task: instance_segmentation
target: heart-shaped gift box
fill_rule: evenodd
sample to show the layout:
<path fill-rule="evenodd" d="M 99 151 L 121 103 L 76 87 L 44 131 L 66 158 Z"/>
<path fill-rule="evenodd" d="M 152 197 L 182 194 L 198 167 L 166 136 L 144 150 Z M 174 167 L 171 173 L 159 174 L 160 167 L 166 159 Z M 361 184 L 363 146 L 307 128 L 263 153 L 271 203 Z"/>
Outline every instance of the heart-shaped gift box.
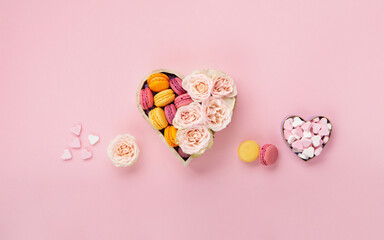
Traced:
<path fill-rule="evenodd" d="M 195 72 L 185 78 L 180 74 L 172 70 L 164 69 L 159 69 L 150 73 L 140 82 L 136 98 L 139 111 L 152 128 L 185 167 L 189 164 L 192 159 L 199 156 L 212 146 L 214 133 L 223 129 L 228 125 L 231 119 L 236 100 L 237 89 L 230 76 L 220 71 L 209 69 Z M 204 144 L 204 148 L 197 153 L 191 150 L 191 143 L 185 143 L 185 136 L 196 136 L 204 136 L 205 141 L 201 140 Z M 199 96 L 199 91 L 205 93 Z M 201 144 L 197 140 L 194 144 Z"/>

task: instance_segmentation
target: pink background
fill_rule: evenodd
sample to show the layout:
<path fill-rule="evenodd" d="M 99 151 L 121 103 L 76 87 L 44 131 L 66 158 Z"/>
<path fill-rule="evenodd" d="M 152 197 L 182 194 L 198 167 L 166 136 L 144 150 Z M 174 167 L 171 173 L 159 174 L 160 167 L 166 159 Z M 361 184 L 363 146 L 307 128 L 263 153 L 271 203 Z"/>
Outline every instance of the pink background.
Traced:
<path fill-rule="evenodd" d="M 0 220 L 0 239 L 10 240 L 17 239 L 224 239 L 384 239 L 384 196 L 383 120 L 384 38 L 384 1 L 331 0 L 319 1 L 139 1 L 32 1 L 0 0 L 0 98 L 1 115 Z M 163 67 L 173 69 L 186 75 L 194 70 L 210 67 L 225 71 L 235 79 L 238 87 L 238 104 L 231 124 L 227 129 L 217 134 L 213 148 L 184 168 L 142 118 L 136 107 L 135 94 L 140 80 L 150 71 Z M 306 118 L 318 114 L 328 115 L 334 126 L 333 137 L 321 156 L 310 162 L 303 162 L 293 155 L 280 137 L 280 123 L 287 114 L 297 114 Z M 111 139 L 121 133 L 129 133 L 136 136 L 142 152 L 139 162 L 131 168 L 115 168 L 107 158 L 106 147 Z M 267 168 L 258 163 L 246 164 L 237 158 L 237 146 L 246 139 L 254 139 L 261 144 L 273 143 L 279 147 L 280 155 L 276 165 Z M 68 129 L 77 122 L 83 123 L 82 144 L 88 146 L 86 136 L 90 133 L 98 134 L 102 140 L 90 150 L 95 154 L 92 160 L 81 160 L 79 151 L 73 151 L 74 159 L 64 162 L 59 158 L 73 138 Z"/>

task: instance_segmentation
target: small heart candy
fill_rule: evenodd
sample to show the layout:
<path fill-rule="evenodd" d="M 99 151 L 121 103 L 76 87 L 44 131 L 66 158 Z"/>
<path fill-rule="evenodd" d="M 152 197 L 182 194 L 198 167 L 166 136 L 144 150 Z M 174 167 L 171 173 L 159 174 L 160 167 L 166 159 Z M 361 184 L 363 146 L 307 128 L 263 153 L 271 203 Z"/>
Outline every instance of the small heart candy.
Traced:
<path fill-rule="evenodd" d="M 62 155 L 61 156 L 62 159 L 64 160 L 68 160 L 72 158 L 72 155 L 69 149 L 65 149 Z"/>
<path fill-rule="evenodd" d="M 83 160 L 86 160 L 91 158 L 92 156 L 92 152 L 88 151 L 88 150 L 83 148 L 81 151 L 81 156 Z"/>
<path fill-rule="evenodd" d="M 301 118 L 301 117 L 293 115 L 285 118 L 282 124 L 282 134 L 284 139 L 293 152 L 304 161 L 308 161 L 317 156 L 320 155 L 326 145 L 329 141 L 332 131 L 332 125 L 328 118 L 321 116 L 316 116 L 306 121 Z"/>
<path fill-rule="evenodd" d="M 74 126 L 69 130 L 72 132 L 72 133 L 78 136 L 80 135 L 82 128 L 83 127 L 79 124 L 78 124 Z"/>
<path fill-rule="evenodd" d="M 99 137 L 91 134 L 88 136 L 88 139 L 91 145 L 92 145 L 96 144 L 99 140 Z"/>
<path fill-rule="evenodd" d="M 71 147 L 74 148 L 80 148 L 81 146 L 80 140 L 77 136 L 70 144 Z"/>

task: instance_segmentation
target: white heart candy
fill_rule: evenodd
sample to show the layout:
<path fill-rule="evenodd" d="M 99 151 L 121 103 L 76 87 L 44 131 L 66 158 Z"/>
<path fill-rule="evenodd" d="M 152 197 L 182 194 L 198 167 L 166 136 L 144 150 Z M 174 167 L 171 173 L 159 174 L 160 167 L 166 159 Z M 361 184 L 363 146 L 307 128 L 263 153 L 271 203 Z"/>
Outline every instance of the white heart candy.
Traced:
<path fill-rule="evenodd" d="M 89 136 L 88 134 L 88 139 L 91 145 L 92 145 L 96 144 L 99 140 L 99 137 L 91 134 Z"/>
<path fill-rule="evenodd" d="M 321 136 L 317 135 L 313 137 L 312 138 L 313 146 L 316 147 L 320 146 L 321 138 Z"/>
<path fill-rule="evenodd" d="M 312 137 L 312 133 L 309 131 L 304 131 L 303 134 L 303 138 L 311 138 Z"/>
<path fill-rule="evenodd" d="M 71 147 L 74 148 L 80 148 L 81 146 L 80 139 L 76 137 L 70 144 Z"/>
<path fill-rule="evenodd" d="M 304 155 L 308 157 L 308 158 L 312 158 L 314 155 L 314 148 L 312 147 L 308 147 L 310 148 L 304 149 L 305 150 L 301 153 Z"/>
<path fill-rule="evenodd" d="M 68 160 L 72 158 L 72 157 L 71 153 L 69 149 L 65 149 L 61 157 L 63 160 Z"/>
<path fill-rule="evenodd" d="M 294 128 L 295 128 L 304 124 L 304 120 L 303 122 L 299 117 L 294 117 L 294 120 L 292 124 Z"/>

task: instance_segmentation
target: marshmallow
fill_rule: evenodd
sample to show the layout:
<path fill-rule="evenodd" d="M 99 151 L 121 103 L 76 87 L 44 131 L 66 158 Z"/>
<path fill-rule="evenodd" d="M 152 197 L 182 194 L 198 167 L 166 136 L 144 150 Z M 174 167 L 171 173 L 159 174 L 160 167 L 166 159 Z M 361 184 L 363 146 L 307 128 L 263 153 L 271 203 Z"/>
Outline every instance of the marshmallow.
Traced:
<path fill-rule="evenodd" d="M 309 122 L 304 123 L 301 127 L 304 131 L 309 131 L 311 127 L 312 123 L 308 121 Z"/>
<path fill-rule="evenodd" d="M 288 144 L 292 144 L 296 139 L 294 135 L 290 135 L 287 140 Z"/>
<path fill-rule="evenodd" d="M 294 117 L 293 123 L 292 124 L 294 128 L 298 127 L 304 124 L 304 121 L 300 120 L 302 119 L 298 117 Z"/>
<path fill-rule="evenodd" d="M 321 128 L 322 127 L 321 124 L 315 123 L 312 124 L 312 129 L 313 133 L 317 134 Z"/>
<path fill-rule="evenodd" d="M 328 122 L 327 126 L 330 131 L 332 129 L 332 125 L 329 123 Z"/>
<path fill-rule="evenodd" d="M 313 119 L 312 122 L 316 123 L 319 122 L 319 118 L 317 117 Z"/>
<path fill-rule="evenodd" d="M 323 148 L 321 147 L 317 147 L 319 148 L 316 148 L 314 152 L 315 156 L 321 155 L 320 154 Z"/>
<path fill-rule="evenodd" d="M 301 141 L 303 145 L 304 148 L 307 148 L 311 146 L 312 144 L 312 140 L 307 138 L 302 138 Z"/>
<path fill-rule="evenodd" d="M 303 132 L 301 128 L 299 127 L 296 128 L 292 130 L 292 134 L 297 138 L 295 139 L 301 139 L 303 136 Z"/>
<path fill-rule="evenodd" d="M 290 131 L 286 130 L 284 130 L 284 137 L 287 141 L 288 139 L 291 135 L 293 135 Z"/>
<path fill-rule="evenodd" d="M 328 133 L 330 133 L 328 128 L 327 125 L 323 125 L 320 131 L 319 132 L 320 137 L 321 136 L 326 136 L 330 134 Z"/>
<path fill-rule="evenodd" d="M 311 132 L 309 131 L 304 131 L 303 134 L 303 138 L 311 138 L 313 136 Z"/>
<path fill-rule="evenodd" d="M 327 125 L 328 121 L 326 118 L 321 118 L 319 123 L 322 125 Z"/>
<path fill-rule="evenodd" d="M 298 154 L 299 157 L 304 160 L 307 160 L 309 158 L 305 155 L 300 153 L 301 154 Z"/>
<path fill-rule="evenodd" d="M 294 152 L 302 152 L 303 150 L 303 145 L 301 141 L 300 140 L 296 140 L 296 141 L 291 144 L 293 145 L 291 145 Z"/>
<path fill-rule="evenodd" d="M 322 141 L 323 141 L 324 144 L 328 142 L 329 141 L 329 137 L 327 136 L 325 136 Z"/>
<path fill-rule="evenodd" d="M 286 120 L 285 120 L 283 128 L 285 129 L 283 130 L 286 130 L 291 131 L 293 128 L 292 123 L 292 119 L 290 118 Z"/>
<path fill-rule="evenodd" d="M 320 146 L 321 142 L 321 136 L 317 135 L 313 137 L 312 138 L 313 146 L 316 147 Z"/>
<path fill-rule="evenodd" d="M 307 156 L 308 158 L 312 158 L 314 155 L 314 149 L 313 147 L 309 147 L 309 148 L 303 150 L 302 154 Z"/>

